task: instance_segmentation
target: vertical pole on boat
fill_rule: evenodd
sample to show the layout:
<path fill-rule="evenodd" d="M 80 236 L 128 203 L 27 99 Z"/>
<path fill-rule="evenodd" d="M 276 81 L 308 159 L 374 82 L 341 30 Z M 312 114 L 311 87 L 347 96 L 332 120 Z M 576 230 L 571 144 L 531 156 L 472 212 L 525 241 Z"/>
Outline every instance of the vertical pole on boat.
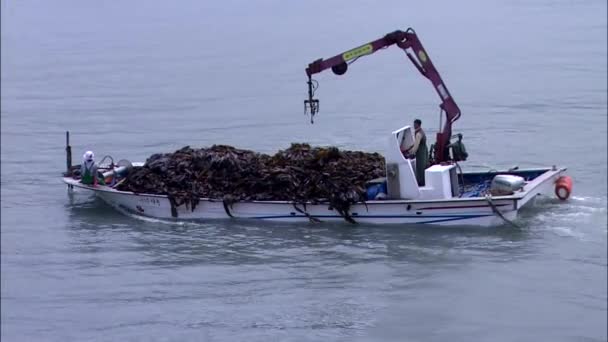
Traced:
<path fill-rule="evenodd" d="M 70 143 L 69 138 L 69 131 L 66 131 L 66 149 L 65 147 L 66 155 L 66 161 L 67 171 L 67 175 L 70 175 L 71 173 L 72 161 L 72 156 Z"/>
<path fill-rule="evenodd" d="M 67 171 L 66 169 L 65 177 L 70 177 L 72 174 L 72 153 L 70 144 L 69 139 L 69 131 L 66 131 L 66 149 L 65 147 L 66 155 L 66 165 Z M 70 193 L 71 194 L 73 189 L 73 185 L 69 184 L 71 185 L 68 185 L 68 193 Z"/>

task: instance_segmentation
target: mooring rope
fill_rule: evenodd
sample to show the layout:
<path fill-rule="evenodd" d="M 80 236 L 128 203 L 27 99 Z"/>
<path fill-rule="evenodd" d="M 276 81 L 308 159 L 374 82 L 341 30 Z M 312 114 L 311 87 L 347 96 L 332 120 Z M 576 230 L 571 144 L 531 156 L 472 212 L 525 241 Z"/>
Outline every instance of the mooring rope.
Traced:
<path fill-rule="evenodd" d="M 509 224 L 516 228 L 522 228 L 510 220 L 505 217 L 498 209 L 495 205 L 492 200 L 492 196 L 490 194 L 486 194 L 485 197 L 486 200 L 494 213 L 504 221 Z"/>

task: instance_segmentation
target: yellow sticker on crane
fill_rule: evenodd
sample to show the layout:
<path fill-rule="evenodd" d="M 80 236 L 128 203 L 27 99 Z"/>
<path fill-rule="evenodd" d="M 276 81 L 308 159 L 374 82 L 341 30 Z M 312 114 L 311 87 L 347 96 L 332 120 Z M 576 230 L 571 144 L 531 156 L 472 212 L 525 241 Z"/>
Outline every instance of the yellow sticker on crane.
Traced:
<path fill-rule="evenodd" d="M 427 61 L 427 57 L 424 51 L 422 50 L 421 49 L 418 53 L 418 56 L 420 60 L 424 63 Z"/>
<path fill-rule="evenodd" d="M 348 61 L 355 58 L 372 53 L 373 52 L 373 48 L 371 44 L 368 44 L 361 46 L 351 50 L 344 53 L 343 56 L 344 61 Z"/>

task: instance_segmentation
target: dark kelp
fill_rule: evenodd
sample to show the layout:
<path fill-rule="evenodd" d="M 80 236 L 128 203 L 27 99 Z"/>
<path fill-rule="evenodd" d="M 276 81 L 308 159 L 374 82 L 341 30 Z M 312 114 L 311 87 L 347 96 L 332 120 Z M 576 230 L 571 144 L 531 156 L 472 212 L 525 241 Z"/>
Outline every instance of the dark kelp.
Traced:
<path fill-rule="evenodd" d="M 348 212 L 351 204 L 365 200 L 366 196 L 365 183 L 372 179 L 385 176 L 384 158 L 379 153 L 368 153 L 357 151 L 342 151 L 334 147 L 324 148 L 311 146 L 307 144 L 292 144 L 288 149 L 280 151 L 273 156 L 223 145 L 215 145 L 209 148 L 193 149 L 187 146 L 173 153 L 151 155 L 142 167 L 136 167 L 117 188 L 123 191 L 168 195 L 172 208 L 173 217 L 177 216 L 176 208 L 182 205 L 194 210 L 200 198 L 207 198 L 224 202 L 226 212 L 230 214 L 228 207 L 236 201 L 263 200 L 283 200 L 293 202 L 295 210 L 307 216 L 305 208 L 306 203 L 327 203 L 349 222 L 354 222 Z"/>

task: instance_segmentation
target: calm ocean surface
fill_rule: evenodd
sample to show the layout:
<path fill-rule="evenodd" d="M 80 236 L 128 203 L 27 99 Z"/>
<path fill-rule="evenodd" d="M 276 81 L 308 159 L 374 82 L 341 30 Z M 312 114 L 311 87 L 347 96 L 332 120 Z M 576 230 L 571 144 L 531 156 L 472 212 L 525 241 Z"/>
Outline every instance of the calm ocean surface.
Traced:
<path fill-rule="evenodd" d="M 1 16 L 1 341 L 607 341 L 607 5 L 605 0 L 381 1 L 142 1 L 21 1 L 2 1 Z M 220 143 L 272 153 L 296 141 L 382 152 L 388 132 L 419 117 L 431 137 L 438 126 L 438 96 L 400 50 L 394 47 L 357 61 L 342 78 L 327 72 L 318 76 L 321 111 L 312 126 L 301 105 L 307 92 L 304 68 L 316 58 L 329 57 L 410 25 L 416 31 L 463 113 L 453 130 L 462 133 L 470 155 L 466 168 L 566 165 L 574 181 L 573 197 L 565 204 L 550 198 L 521 213 L 519 229 L 504 227 L 488 229 L 395 228 L 252 223 L 174 224 L 140 220 L 120 214 L 85 192 L 68 193 L 58 177 L 64 169 L 64 132 L 70 129 L 76 162 L 85 150 L 141 162 L 152 153 L 173 151 L 185 145 L 200 147 Z"/>

